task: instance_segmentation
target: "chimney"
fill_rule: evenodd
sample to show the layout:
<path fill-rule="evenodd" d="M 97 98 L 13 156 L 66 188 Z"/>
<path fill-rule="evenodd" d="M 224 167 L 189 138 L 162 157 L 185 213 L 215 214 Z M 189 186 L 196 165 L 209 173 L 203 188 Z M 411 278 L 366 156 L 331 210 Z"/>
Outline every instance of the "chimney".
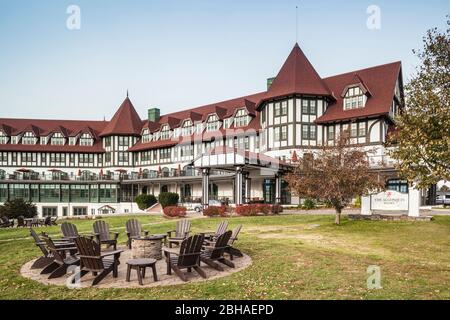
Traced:
<path fill-rule="evenodd" d="M 148 120 L 154 122 L 158 122 L 160 118 L 160 109 L 158 108 L 152 108 L 148 109 Z"/>
<path fill-rule="evenodd" d="M 267 89 L 268 91 L 273 82 L 275 78 L 276 77 L 270 77 L 272 78 L 268 78 L 267 81 Z"/>

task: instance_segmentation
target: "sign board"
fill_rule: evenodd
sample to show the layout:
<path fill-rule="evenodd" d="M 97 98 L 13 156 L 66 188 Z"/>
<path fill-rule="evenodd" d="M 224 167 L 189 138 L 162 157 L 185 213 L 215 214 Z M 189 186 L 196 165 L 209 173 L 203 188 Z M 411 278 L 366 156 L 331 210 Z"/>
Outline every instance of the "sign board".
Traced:
<path fill-rule="evenodd" d="M 382 192 L 371 196 L 371 200 L 370 207 L 371 210 L 379 210 L 400 211 L 408 211 L 408 199 L 409 197 L 407 193 L 402 193 L 395 191 L 387 190 L 389 191 Z"/>

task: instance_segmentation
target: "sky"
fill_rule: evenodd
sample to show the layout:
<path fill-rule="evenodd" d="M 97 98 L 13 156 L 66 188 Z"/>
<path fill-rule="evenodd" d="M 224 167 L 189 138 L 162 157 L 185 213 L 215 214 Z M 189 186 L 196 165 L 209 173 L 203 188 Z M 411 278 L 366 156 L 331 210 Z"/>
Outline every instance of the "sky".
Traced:
<path fill-rule="evenodd" d="M 125 0 L 20 0 L 16 1 L 0 0 L 0 118 L 34 118 L 96 120 L 110 119 L 129 91 L 129 96 L 142 119 L 147 119 L 147 108 L 158 107 L 163 114 L 259 92 L 265 90 L 267 78 L 275 76 L 297 41 L 320 75 L 324 77 L 390 62 L 401 60 L 405 82 L 411 76 L 418 61 L 411 50 L 420 47 L 426 30 L 435 27 L 443 29 L 450 6 L 449 0 L 408 1 L 400 0 L 348 0 L 344 1 L 328 0 L 244 1 L 192 0 L 141 1 Z M 380 10 L 379 28 L 368 28 L 366 21 L 374 15 L 366 9 L 375 4 Z M 71 21 L 79 22 L 79 30 L 76 23 L 67 25 L 67 20 L 74 17 L 66 8 L 75 4 L 80 10 L 80 18 Z M 296 6 L 298 6 L 298 23 L 296 23 Z"/>

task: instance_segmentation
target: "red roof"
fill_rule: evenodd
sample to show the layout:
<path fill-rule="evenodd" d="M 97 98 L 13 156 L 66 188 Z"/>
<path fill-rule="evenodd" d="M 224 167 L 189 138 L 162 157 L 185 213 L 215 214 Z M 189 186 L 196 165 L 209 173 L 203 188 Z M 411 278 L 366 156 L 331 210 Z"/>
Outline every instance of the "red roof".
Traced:
<path fill-rule="evenodd" d="M 323 123 L 337 121 L 371 117 L 388 114 L 392 104 L 396 83 L 401 71 L 401 62 L 396 62 L 369 68 L 351 72 L 326 78 L 324 80 L 335 95 L 336 101 L 329 105 L 324 115 L 323 115 L 316 120 L 316 123 Z M 356 109 L 348 110 L 343 110 L 343 98 L 341 94 L 348 85 L 358 84 L 355 79 L 363 80 L 361 84 L 370 92 L 365 107 Z"/>
<path fill-rule="evenodd" d="M 285 96 L 293 94 L 310 94 L 331 96 L 331 92 L 324 81 L 321 78 L 303 52 L 297 42 L 269 88 L 263 99 L 257 104 L 260 105 L 263 100 Z"/>
<path fill-rule="evenodd" d="M 134 135 L 139 136 L 143 127 L 143 123 L 131 102 L 129 98 L 127 97 L 117 111 L 111 120 L 105 128 L 100 135 L 101 137 L 105 136 L 116 135 Z"/>

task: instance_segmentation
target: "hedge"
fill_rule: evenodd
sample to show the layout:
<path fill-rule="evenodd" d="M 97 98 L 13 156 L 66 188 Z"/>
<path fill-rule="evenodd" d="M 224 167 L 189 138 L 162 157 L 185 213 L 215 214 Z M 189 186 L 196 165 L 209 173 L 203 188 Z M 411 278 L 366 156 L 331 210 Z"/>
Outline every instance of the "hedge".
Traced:
<path fill-rule="evenodd" d="M 187 209 L 184 207 L 172 206 L 168 206 L 163 209 L 164 214 L 169 217 L 185 217 L 186 215 Z"/>
<path fill-rule="evenodd" d="M 225 206 L 210 206 L 207 208 L 203 209 L 203 215 L 206 216 L 212 217 L 215 216 L 219 216 L 223 217 L 227 216 L 227 209 L 229 209 Z"/>
<path fill-rule="evenodd" d="M 177 193 L 167 192 L 162 192 L 164 193 L 160 193 L 158 197 L 159 202 L 163 208 L 170 206 L 175 206 L 178 204 L 179 196 Z"/>
<path fill-rule="evenodd" d="M 157 200 L 155 196 L 154 195 L 142 194 L 135 197 L 135 201 L 138 206 L 140 210 L 144 210 L 150 207 L 156 203 L 157 203 Z"/>
<path fill-rule="evenodd" d="M 245 205 L 237 206 L 235 209 L 236 214 L 243 216 L 255 216 L 261 214 L 267 215 L 272 214 L 277 214 L 283 211 L 283 209 L 281 205 L 262 204 L 248 204 L 250 205 Z"/>

